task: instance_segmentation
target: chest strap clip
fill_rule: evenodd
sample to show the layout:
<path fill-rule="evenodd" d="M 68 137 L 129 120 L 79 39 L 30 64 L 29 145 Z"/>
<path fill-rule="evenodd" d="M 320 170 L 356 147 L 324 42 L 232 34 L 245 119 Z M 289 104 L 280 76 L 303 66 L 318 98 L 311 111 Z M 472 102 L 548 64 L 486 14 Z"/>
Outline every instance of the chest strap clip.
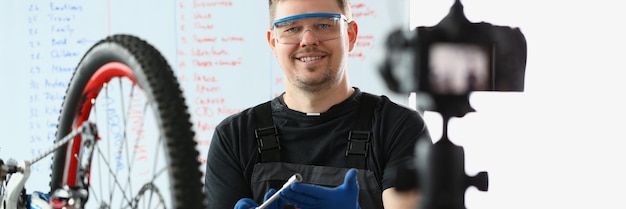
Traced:
<path fill-rule="evenodd" d="M 277 129 L 274 125 L 269 127 L 255 129 L 255 136 L 257 140 L 258 147 L 258 151 L 260 155 L 262 162 L 276 162 L 280 161 L 280 143 L 278 134 Z"/>
<path fill-rule="evenodd" d="M 348 143 L 347 149 L 345 154 L 347 157 L 351 155 L 364 155 L 361 157 L 366 158 L 369 150 L 371 136 L 369 131 L 356 131 L 354 130 L 349 132 Z"/>

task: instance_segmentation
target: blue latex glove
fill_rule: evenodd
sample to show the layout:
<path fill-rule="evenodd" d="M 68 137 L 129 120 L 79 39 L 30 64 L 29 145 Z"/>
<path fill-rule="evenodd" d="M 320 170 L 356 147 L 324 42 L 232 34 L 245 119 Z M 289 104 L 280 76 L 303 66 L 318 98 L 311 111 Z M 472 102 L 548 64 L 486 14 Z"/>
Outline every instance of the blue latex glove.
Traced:
<path fill-rule="evenodd" d="M 294 183 L 289 187 L 284 189 L 279 195 L 285 202 L 301 209 L 360 209 L 358 202 L 359 187 L 357 180 L 357 169 L 349 169 L 345 176 L 343 184 L 333 188 L 301 183 Z"/>
<path fill-rule="evenodd" d="M 243 198 L 238 201 L 234 207 L 234 209 L 253 209 L 259 206 L 253 199 L 249 198 Z M 284 201 L 279 198 L 278 198 L 267 207 L 265 208 L 268 209 L 283 209 L 284 207 Z M 275 192 L 276 194 L 276 190 L 272 188 L 271 187 L 268 191 L 264 196 L 264 201 L 265 201 L 271 197 Z"/>

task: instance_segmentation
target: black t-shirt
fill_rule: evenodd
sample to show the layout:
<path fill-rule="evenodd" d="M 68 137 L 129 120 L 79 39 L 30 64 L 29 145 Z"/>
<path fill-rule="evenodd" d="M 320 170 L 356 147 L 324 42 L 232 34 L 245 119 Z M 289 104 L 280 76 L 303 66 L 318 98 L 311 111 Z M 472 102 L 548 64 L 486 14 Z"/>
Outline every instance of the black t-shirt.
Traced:
<path fill-rule="evenodd" d="M 277 126 L 281 146 L 280 155 L 282 161 L 288 163 L 337 167 L 346 167 L 346 161 L 345 151 L 347 146 L 348 131 L 355 129 L 356 121 L 359 114 L 359 106 L 363 92 L 356 88 L 355 93 L 344 101 L 331 107 L 328 111 L 317 115 L 310 115 L 289 109 L 280 96 L 275 98 L 271 102 L 273 123 Z M 223 120 L 216 128 L 209 149 L 206 166 L 205 187 L 209 208 L 232 208 L 239 199 L 246 197 L 252 198 L 251 177 L 255 164 L 259 162 L 258 156 L 257 143 L 254 133 L 254 120 L 251 109 L 247 109 Z M 371 151 L 367 163 L 368 169 L 373 171 L 380 179 L 382 190 L 395 186 L 395 169 L 414 158 L 415 143 L 418 139 L 431 140 L 422 116 L 416 111 L 397 104 L 391 101 L 385 96 L 381 96 L 381 100 L 376 109 L 373 116 Z"/>

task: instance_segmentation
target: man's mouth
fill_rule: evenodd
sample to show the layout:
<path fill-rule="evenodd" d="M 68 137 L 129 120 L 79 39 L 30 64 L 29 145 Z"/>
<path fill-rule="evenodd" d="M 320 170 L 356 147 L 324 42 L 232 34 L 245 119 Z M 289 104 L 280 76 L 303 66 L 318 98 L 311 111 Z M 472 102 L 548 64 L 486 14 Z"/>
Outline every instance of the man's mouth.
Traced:
<path fill-rule="evenodd" d="M 299 60 L 303 62 L 310 62 L 318 60 L 322 58 L 324 56 L 313 56 L 311 57 L 304 57 L 296 58 Z"/>

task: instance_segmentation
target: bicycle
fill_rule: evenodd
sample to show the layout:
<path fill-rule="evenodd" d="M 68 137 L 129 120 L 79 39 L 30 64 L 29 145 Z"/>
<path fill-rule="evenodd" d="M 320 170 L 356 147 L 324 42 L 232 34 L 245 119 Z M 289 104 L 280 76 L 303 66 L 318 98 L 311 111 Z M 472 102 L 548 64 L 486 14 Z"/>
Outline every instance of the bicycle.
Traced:
<path fill-rule="evenodd" d="M 0 179 L 3 183 L 0 189 L 1 209 L 30 208 L 32 203 L 41 208 L 206 208 L 198 151 L 187 106 L 178 82 L 170 66 L 160 52 L 147 42 L 133 35 L 119 34 L 106 37 L 92 46 L 81 59 L 68 85 L 58 121 L 56 139 L 50 150 L 30 160 L 0 162 Z M 52 154 L 50 191 L 27 194 L 24 185 L 30 174 L 30 165 Z"/>

